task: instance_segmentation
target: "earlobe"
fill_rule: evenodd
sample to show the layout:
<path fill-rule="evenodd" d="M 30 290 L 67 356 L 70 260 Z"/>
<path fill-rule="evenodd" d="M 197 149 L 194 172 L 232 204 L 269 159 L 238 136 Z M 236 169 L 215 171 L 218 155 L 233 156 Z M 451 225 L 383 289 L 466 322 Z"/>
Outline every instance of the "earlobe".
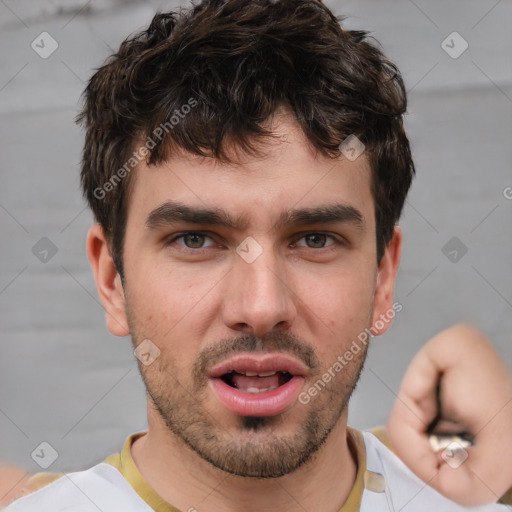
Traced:
<path fill-rule="evenodd" d="M 125 336 L 129 334 L 129 330 L 125 308 L 125 298 L 122 283 L 111 256 L 108 243 L 103 229 L 99 224 L 95 224 L 90 229 L 87 236 L 87 252 L 93 271 L 99 296 L 106 313 L 106 321 L 108 330 L 114 335 L 119 336 Z"/>
<path fill-rule="evenodd" d="M 392 238 L 388 244 L 379 266 L 377 274 L 374 298 L 374 306 L 372 322 L 373 332 L 378 331 L 378 335 L 383 334 L 390 326 L 395 313 L 393 306 L 395 277 L 399 267 L 402 244 L 402 231 L 399 226 L 395 226 Z"/>

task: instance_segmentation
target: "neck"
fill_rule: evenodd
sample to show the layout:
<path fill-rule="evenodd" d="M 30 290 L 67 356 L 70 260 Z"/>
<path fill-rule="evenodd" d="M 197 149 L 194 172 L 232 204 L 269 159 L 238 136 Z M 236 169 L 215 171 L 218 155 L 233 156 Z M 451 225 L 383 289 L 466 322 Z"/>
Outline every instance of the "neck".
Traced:
<path fill-rule="evenodd" d="M 306 463 L 294 472 L 279 478 L 259 479 L 235 476 L 218 469 L 203 459 L 166 429 L 150 423 L 148 433 L 136 440 L 132 447 L 132 457 L 141 474 L 151 487 L 166 501 L 180 510 L 195 511 L 237 512 L 241 510 L 252 512 L 263 510 L 270 512 L 295 512 L 299 509 L 338 512 L 346 500 L 355 481 L 357 465 L 348 444 L 346 411 L 342 416 L 324 444 Z"/>

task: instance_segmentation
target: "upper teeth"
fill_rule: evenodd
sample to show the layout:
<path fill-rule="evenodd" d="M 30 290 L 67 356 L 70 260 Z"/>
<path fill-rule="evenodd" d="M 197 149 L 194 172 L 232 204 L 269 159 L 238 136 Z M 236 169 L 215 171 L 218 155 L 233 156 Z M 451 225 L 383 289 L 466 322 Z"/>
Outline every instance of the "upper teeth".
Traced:
<path fill-rule="evenodd" d="M 262 377 L 266 377 L 274 375 L 278 372 L 274 371 L 266 372 L 257 373 L 259 372 L 253 372 L 247 371 L 245 372 L 240 372 L 242 373 L 249 377 L 253 377 L 255 376 Z"/>

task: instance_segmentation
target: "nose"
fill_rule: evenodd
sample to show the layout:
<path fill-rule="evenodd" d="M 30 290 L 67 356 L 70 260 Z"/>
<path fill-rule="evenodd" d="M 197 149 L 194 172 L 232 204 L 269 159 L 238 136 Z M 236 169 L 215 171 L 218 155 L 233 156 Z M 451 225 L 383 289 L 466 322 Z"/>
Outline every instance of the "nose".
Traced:
<path fill-rule="evenodd" d="M 223 313 L 225 325 L 234 330 L 260 337 L 276 329 L 287 329 L 291 327 L 297 315 L 296 304 L 297 297 L 287 278 L 285 262 L 279 260 L 271 249 L 266 249 L 254 262 L 248 263 L 237 255 L 231 271 L 226 277 L 227 280 L 223 306 Z"/>

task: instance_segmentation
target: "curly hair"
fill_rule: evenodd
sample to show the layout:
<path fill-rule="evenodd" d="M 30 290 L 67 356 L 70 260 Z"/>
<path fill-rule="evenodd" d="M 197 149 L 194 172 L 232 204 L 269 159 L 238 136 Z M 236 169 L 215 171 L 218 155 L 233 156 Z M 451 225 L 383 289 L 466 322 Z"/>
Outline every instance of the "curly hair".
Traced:
<path fill-rule="evenodd" d="M 415 170 L 402 118 L 406 111 L 406 91 L 399 71 L 369 39 L 368 32 L 342 29 L 343 16 L 336 17 L 320 0 L 204 0 L 199 4 L 174 12 L 157 12 L 148 28 L 123 41 L 119 49 L 94 73 L 84 92 L 84 106 L 75 120 L 87 128 L 81 166 L 81 182 L 84 194 L 97 220 L 104 229 L 117 270 L 123 278 L 122 256 L 131 178 L 130 172 L 143 157 L 147 165 L 156 165 L 168 159 L 176 148 L 231 163 L 225 144 L 229 143 L 249 153 L 257 155 L 256 141 L 273 134 L 265 128 L 265 121 L 282 106 L 292 112 L 306 137 L 323 155 L 333 158 L 340 157 L 340 144 L 350 135 L 356 135 L 364 144 L 372 175 L 372 192 L 375 203 L 377 258 L 379 263 L 401 213 Z M 136 154 L 133 149 L 145 141 L 143 151 Z"/>

